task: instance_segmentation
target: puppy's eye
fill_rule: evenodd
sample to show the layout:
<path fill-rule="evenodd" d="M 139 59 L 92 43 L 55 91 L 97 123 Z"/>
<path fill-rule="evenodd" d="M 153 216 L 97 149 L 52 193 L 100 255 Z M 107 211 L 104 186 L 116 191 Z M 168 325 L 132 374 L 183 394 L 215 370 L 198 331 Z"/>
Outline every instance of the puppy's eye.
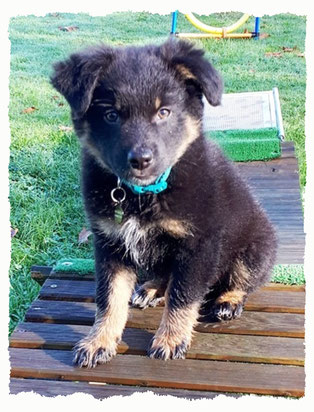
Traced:
<path fill-rule="evenodd" d="M 169 109 L 165 108 L 160 108 L 157 114 L 158 119 L 162 120 L 163 119 L 164 119 L 170 116 L 171 111 Z"/>
<path fill-rule="evenodd" d="M 116 110 L 110 109 L 112 110 L 107 110 L 104 114 L 104 118 L 110 123 L 116 123 L 118 121 L 119 117 L 118 112 Z"/>

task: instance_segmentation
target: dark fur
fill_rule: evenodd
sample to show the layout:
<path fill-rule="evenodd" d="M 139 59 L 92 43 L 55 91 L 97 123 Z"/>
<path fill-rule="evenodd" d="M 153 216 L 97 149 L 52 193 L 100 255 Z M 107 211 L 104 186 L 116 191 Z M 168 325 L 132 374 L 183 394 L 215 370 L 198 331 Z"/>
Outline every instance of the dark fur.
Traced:
<path fill-rule="evenodd" d="M 184 314 L 194 323 L 192 307 L 202 305 L 201 314 L 212 320 L 230 319 L 239 315 L 247 295 L 268 279 L 275 260 L 276 242 L 274 231 L 265 214 L 234 167 L 222 154 L 218 147 L 204 139 L 200 124 L 203 112 L 202 95 L 213 105 L 219 105 L 222 93 L 222 82 L 217 72 L 204 57 L 202 52 L 186 42 L 170 40 L 161 46 L 114 48 L 100 46 L 71 56 L 68 60 L 56 64 L 52 84 L 70 103 L 75 129 L 82 143 L 82 177 L 85 206 L 94 235 L 97 284 L 97 307 L 104 320 L 110 314 L 109 307 L 113 307 L 112 296 L 109 292 L 119 266 L 133 272 L 144 271 L 160 285 L 158 292 L 150 301 L 155 302 L 167 287 L 165 313 L 160 330 L 148 354 L 153 357 L 170 358 L 183 357 L 191 336 L 172 336 L 169 331 Z M 113 224 L 114 208 L 110 195 L 111 190 L 117 186 L 117 176 L 140 185 L 150 184 L 171 165 L 168 189 L 159 194 L 136 195 L 125 186 L 127 197 L 123 203 L 124 219 L 121 226 Z M 101 338 L 92 348 L 87 344 L 78 346 L 75 360 L 81 366 L 90 366 L 107 361 L 114 354 L 102 347 Z M 148 151 L 152 154 L 152 164 L 144 170 L 132 170 L 129 161 L 130 154 Z M 130 230 L 131 244 L 126 244 L 118 229 L 127 221 L 134 223 Z M 103 118 L 108 107 L 118 113 L 118 120 L 112 124 Z M 156 114 L 160 106 L 170 108 L 171 114 L 167 119 L 159 119 Z M 146 290 L 136 289 L 134 302 L 144 302 Z M 226 302 L 220 297 L 227 291 L 235 291 L 234 296 L 229 294 Z M 110 106 L 98 106 L 99 99 Z M 116 234 L 110 235 L 110 227 Z"/>

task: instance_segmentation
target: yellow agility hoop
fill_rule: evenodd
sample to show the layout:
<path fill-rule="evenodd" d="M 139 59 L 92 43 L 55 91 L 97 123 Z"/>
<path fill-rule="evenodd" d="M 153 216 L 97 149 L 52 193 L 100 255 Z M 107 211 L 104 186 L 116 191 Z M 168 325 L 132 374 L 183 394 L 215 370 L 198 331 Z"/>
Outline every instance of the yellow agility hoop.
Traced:
<path fill-rule="evenodd" d="M 250 16 L 249 14 L 243 14 L 243 15 L 238 21 L 231 25 L 227 27 L 220 27 L 222 28 L 214 27 L 210 26 L 203 23 L 199 20 L 190 12 L 190 13 L 185 14 L 185 17 L 189 20 L 191 24 L 200 30 L 203 31 L 207 33 L 211 33 L 223 36 L 225 34 L 230 33 L 236 30 L 248 20 Z"/>

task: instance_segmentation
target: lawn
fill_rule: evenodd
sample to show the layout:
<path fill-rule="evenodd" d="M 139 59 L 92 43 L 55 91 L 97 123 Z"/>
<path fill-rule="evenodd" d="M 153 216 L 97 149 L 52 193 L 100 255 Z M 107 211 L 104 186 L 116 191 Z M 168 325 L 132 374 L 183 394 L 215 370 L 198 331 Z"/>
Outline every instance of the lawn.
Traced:
<path fill-rule="evenodd" d="M 9 112 L 11 132 L 10 181 L 11 226 L 16 232 L 12 240 L 10 275 L 11 286 L 10 295 L 10 332 L 15 327 L 16 323 L 24 317 L 25 311 L 37 294 L 39 287 L 30 277 L 30 266 L 35 265 L 50 265 L 64 257 L 92 257 L 91 243 L 78 244 L 78 236 L 83 227 L 87 227 L 80 195 L 79 162 L 79 147 L 71 126 L 69 109 L 65 101 L 48 83 L 53 62 L 63 58 L 69 53 L 88 45 L 102 42 L 114 45 L 129 44 L 160 43 L 168 37 L 171 25 L 171 14 L 163 16 L 144 13 L 116 13 L 103 17 L 94 17 L 84 14 L 64 14 L 54 13 L 44 17 L 22 16 L 11 19 L 9 30 L 11 45 L 10 101 Z M 286 139 L 294 141 L 299 161 L 302 194 L 306 183 L 305 139 L 304 130 L 306 73 L 304 53 L 306 17 L 285 14 L 262 18 L 261 32 L 269 34 L 259 40 L 227 39 L 223 40 L 211 39 L 194 41 L 205 49 L 207 55 L 224 77 L 226 92 L 269 90 L 275 86 L 279 89 Z M 202 21 L 221 26 L 237 20 L 239 13 L 224 13 L 201 17 Z M 179 14 L 178 31 L 186 32 L 197 31 Z M 252 17 L 245 26 L 251 31 L 255 25 Z"/>

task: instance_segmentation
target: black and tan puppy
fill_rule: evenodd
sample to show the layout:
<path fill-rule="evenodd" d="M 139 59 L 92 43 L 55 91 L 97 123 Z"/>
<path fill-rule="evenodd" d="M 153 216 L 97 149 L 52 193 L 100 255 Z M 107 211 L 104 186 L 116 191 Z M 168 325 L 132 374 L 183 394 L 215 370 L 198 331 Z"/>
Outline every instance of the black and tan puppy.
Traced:
<path fill-rule="evenodd" d="M 183 357 L 191 342 L 192 332 L 200 313 L 212 320 L 224 320 L 239 316 L 248 294 L 268 279 L 275 259 L 276 241 L 273 229 L 261 207 L 254 199 L 233 165 L 223 155 L 217 146 L 205 140 L 202 132 L 203 94 L 212 106 L 220 104 L 222 92 L 222 79 L 200 51 L 184 41 L 170 40 L 160 46 L 128 47 L 115 48 L 100 46 L 70 56 L 68 60 L 56 64 L 52 80 L 54 87 L 65 96 L 71 107 L 74 126 L 82 147 L 82 183 L 86 210 L 94 236 L 97 285 L 95 322 L 90 334 L 76 345 L 74 362 L 81 366 L 93 367 L 98 363 L 107 362 L 114 355 L 127 320 L 129 301 L 141 308 L 155 305 L 164 295 L 165 306 L 161 322 L 148 351 L 150 357 L 166 359 Z M 139 270 L 151 279 L 140 286 L 135 286 Z"/>

